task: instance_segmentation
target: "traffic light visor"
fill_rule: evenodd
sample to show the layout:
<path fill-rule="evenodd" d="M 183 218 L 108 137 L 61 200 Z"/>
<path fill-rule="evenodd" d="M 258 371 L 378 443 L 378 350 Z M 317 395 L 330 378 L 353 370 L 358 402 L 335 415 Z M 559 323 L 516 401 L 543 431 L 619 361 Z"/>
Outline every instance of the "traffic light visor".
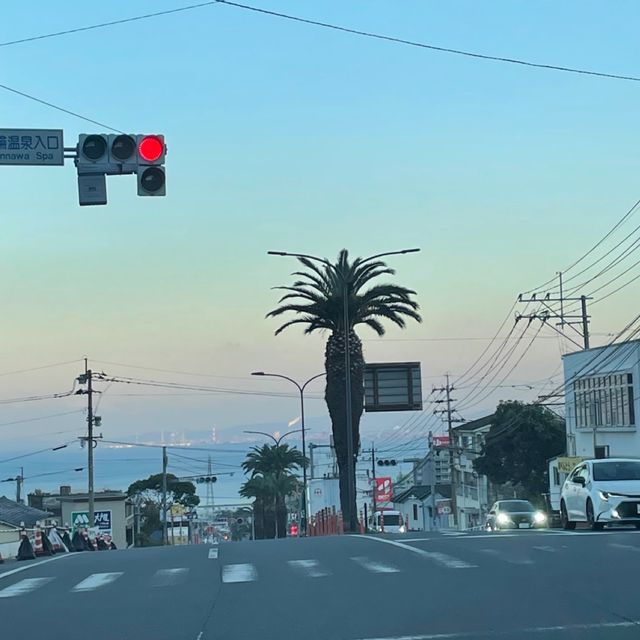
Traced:
<path fill-rule="evenodd" d="M 141 139 L 138 144 L 138 153 L 142 159 L 148 162 L 155 162 L 164 154 L 164 143 L 158 136 L 150 135 L 151 136 L 146 136 Z"/>

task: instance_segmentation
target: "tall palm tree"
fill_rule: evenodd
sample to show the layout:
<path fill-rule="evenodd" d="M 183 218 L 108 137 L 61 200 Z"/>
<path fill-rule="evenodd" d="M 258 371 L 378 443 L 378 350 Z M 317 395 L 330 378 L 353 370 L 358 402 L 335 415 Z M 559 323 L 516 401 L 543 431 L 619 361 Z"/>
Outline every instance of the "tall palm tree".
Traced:
<path fill-rule="evenodd" d="M 286 533 L 287 510 L 285 504 L 285 498 L 299 490 L 299 482 L 291 472 L 307 464 L 307 460 L 300 451 L 286 444 L 266 445 L 259 447 L 253 447 L 242 464 L 243 470 L 251 475 L 250 479 L 242 485 L 240 494 L 244 497 L 254 497 L 256 511 L 262 513 L 262 528 L 265 533 L 265 537 L 273 537 L 272 530 L 276 537 L 283 537 Z M 273 521 L 270 520 L 273 513 Z M 269 525 L 273 522 L 273 528 Z"/>
<path fill-rule="evenodd" d="M 381 336 L 386 332 L 382 320 L 388 320 L 403 329 L 406 325 L 406 317 L 421 322 L 418 305 L 411 297 L 416 292 L 395 284 L 369 285 L 372 280 L 384 275 L 394 275 L 395 271 L 379 260 L 365 260 L 358 258 L 350 262 L 347 249 L 342 249 L 335 263 L 319 265 L 304 257 L 297 257 L 306 269 L 292 274 L 301 277 L 290 286 L 276 287 L 287 292 L 279 299 L 279 306 L 266 316 L 277 317 L 290 312 L 297 316 L 281 325 L 276 331 L 276 336 L 291 325 L 305 324 L 305 334 L 321 331 L 329 331 L 325 352 L 326 389 L 325 398 L 331 419 L 340 479 L 340 500 L 346 528 L 352 532 L 357 526 L 355 495 L 351 505 L 349 500 L 348 455 L 344 361 L 347 335 L 351 362 L 351 376 L 353 445 L 354 459 L 352 468 L 355 475 L 355 463 L 359 446 L 359 424 L 364 405 L 364 360 L 361 342 L 354 330 L 355 325 L 364 324 Z M 349 326 L 344 327 L 344 290 L 346 286 Z M 355 476 L 350 480 L 355 487 Z"/>

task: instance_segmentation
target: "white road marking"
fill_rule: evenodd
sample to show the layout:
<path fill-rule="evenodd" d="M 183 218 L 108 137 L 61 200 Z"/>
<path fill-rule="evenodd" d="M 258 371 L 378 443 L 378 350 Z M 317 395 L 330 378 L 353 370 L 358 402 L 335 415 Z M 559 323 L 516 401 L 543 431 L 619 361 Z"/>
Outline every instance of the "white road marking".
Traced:
<path fill-rule="evenodd" d="M 105 586 L 113 582 L 123 574 L 123 572 L 109 572 L 107 573 L 100 573 L 92 574 L 88 577 L 76 585 L 72 590 L 74 592 L 79 592 L 92 591 Z"/>
<path fill-rule="evenodd" d="M 375 573 L 395 573 L 399 571 L 399 569 L 392 565 L 377 561 L 372 560 L 366 557 L 359 556 L 350 558 L 364 568 Z"/>
<path fill-rule="evenodd" d="M 222 582 L 227 583 L 238 583 L 249 582 L 257 580 L 257 571 L 254 565 L 242 563 L 243 564 L 236 564 L 226 565 L 223 567 L 222 578 Z"/>
<path fill-rule="evenodd" d="M 65 555 L 60 555 L 37 562 L 23 566 L 17 568 L 0 574 L 0 579 L 21 572 L 46 563 L 54 561 L 59 560 L 66 557 L 71 557 L 79 554 L 63 554 Z"/>
<path fill-rule="evenodd" d="M 481 552 L 498 557 L 502 560 L 510 564 L 521 565 L 532 565 L 533 561 L 529 559 L 520 559 L 514 558 L 504 557 L 502 552 L 496 549 L 483 548 L 485 549 L 480 549 Z"/>
<path fill-rule="evenodd" d="M 448 568 L 462 569 L 477 568 L 477 565 L 471 564 L 464 561 L 439 552 L 428 551 L 399 542 L 392 540 L 356 534 L 351 537 L 358 537 L 377 542 L 391 545 L 409 551 L 433 561 Z"/>
<path fill-rule="evenodd" d="M 31 578 L 22 580 L 0 591 L 0 598 L 8 598 L 27 594 L 54 579 L 50 577 L 45 577 L 43 578 Z"/>
<path fill-rule="evenodd" d="M 461 640 L 467 638 L 475 639 L 480 635 L 496 637 L 516 638 L 523 634 L 548 634 L 553 632 L 578 631 L 601 630 L 619 628 L 629 628 L 640 627 L 640 620 L 636 621 L 628 621 L 595 623 L 575 624 L 541 627 L 533 627 L 510 630 L 498 631 L 493 630 L 490 634 L 476 631 L 469 632 L 449 633 L 441 633 L 405 636 L 393 636 L 369 638 L 364 638 L 360 640 Z"/>
<path fill-rule="evenodd" d="M 208 559 L 218 559 L 218 555 L 219 551 L 218 548 L 212 548 L 211 550 L 210 548 L 208 555 Z"/>
<path fill-rule="evenodd" d="M 612 542 L 613 543 L 608 543 L 608 546 L 629 551 L 631 551 L 640 552 L 640 547 L 637 546 L 618 543 Z"/>
<path fill-rule="evenodd" d="M 559 549 L 546 545 L 542 545 L 538 546 L 533 546 L 534 549 L 547 552 L 552 553 L 556 552 Z"/>
<path fill-rule="evenodd" d="M 322 568 L 317 560 L 313 559 L 306 560 L 294 560 L 288 561 L 289 565 L 298 570 L 313 578 L 322 577 L 329 575 L 331 573 Z"/>
<path fill-rule="evenodd" d="M 445 536 L 464 536 L 468 535 L 464 532 L 458 531 L 442 531 L 441 534 Z"/>
<path fill-rule="evenodd" d="M 154 587 L 161 587 L 174 585 L 185 581 L 189 570 L 188 568 L 173 568 L 171 569 L 166 569 L 158 570 L 154 575 L 152 581 Z"/>

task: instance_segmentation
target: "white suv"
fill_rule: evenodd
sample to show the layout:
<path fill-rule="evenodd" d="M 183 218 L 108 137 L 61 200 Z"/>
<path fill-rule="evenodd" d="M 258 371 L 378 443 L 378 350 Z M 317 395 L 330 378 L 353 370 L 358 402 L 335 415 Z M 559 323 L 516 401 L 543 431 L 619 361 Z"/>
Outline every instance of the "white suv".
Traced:
<path fill-rule="evenodd" d="M 563 529 L 574 529 L 577 522 L 587 522 L 593 530 L 602 530 L 606 524 L 619 523 L 633 523 L 640 530 L 640 460 L 636 459 L 611 458 L 585 461 L 576 467 L 567 478 L 562 488 L 560 512 Z"/>

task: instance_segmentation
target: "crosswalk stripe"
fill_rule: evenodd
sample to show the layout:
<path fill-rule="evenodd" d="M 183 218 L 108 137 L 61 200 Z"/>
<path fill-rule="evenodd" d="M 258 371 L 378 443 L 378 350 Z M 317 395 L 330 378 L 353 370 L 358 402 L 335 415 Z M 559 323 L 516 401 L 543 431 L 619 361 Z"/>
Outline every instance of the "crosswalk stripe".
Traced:
<path fill-rule="evenodd" d="M 223 568 L 222 577 L 222 583 L 241 583 L 255 581 L 258 577 L 256 568 L 251 564 L 242 563 L 240 564 L 225 565 Z"/>
<path fill-rule="evenodd" d="M 288 561 L 288 565 L 312 578 L 323 577 L 330 575 L 330 572 L 322 568 L 317 560 L 311 559 L 304 560 L 294 560 Z"/>
<path fill-rule="evenodd" d="M 519 565 L 532 565 L 533 561 L 529 559 L 522 559 L 509 557 L 504 555 L 500 550 L 494 549 L 484 548 L 486 549 L 480 549 L 480 551 L 489 555 L 500 556 L 501 560 L 510 564 Z"/>
<path fill-rule="evenodd" d="M 106 573 L 100 573 L 92 574 L 73 587 L 72 592 L 79 592 L 92 591 L 105 586 L 113 582 L 121 576 L 124 572 L 110 572 Z"/>
<path fill-rule="evenodd" d="M 171 569 L 165 569 L 159 570 L 153 575 L 152 583 L 154 587 L 162 587 L 174 585 L 185 581 L 189 570 L 188 568 L 173 568 Z"/>
<path fill-rule="evenodd" d="M 553 547 L 545 545 L 542 545 L 538 546 L 533 546 L 533 548 L 537 550 L 542 551 L 553 553 L 557 551 L 557 549 Z"/>
<path fill-rule="evenodd" d="M 371 560 L 371 559 L 366 557 L 359 556 L 350 558 L 364 568 L 372 572 L 377 573 L 395 573 L 400 570 L 395 566 L 378 561 Z"/>
<path fill-rule="evenodd" d="M 638 552 L 640 551 L 640 547 L 632 545 L 618 543 L 612 542 L 613 543 L 608 543 L 608 546 L 629 551 L 633 551 Z"/>
<path fill-rule="evenodd" d="M 18 596 L 31 592 L 50 581 L 54 579 L 49 577 L 45 577 L 43 578 L 36 578 L 24 579 L 10 586 L 0 590 L 0 598 L 6 598 Z"/>

